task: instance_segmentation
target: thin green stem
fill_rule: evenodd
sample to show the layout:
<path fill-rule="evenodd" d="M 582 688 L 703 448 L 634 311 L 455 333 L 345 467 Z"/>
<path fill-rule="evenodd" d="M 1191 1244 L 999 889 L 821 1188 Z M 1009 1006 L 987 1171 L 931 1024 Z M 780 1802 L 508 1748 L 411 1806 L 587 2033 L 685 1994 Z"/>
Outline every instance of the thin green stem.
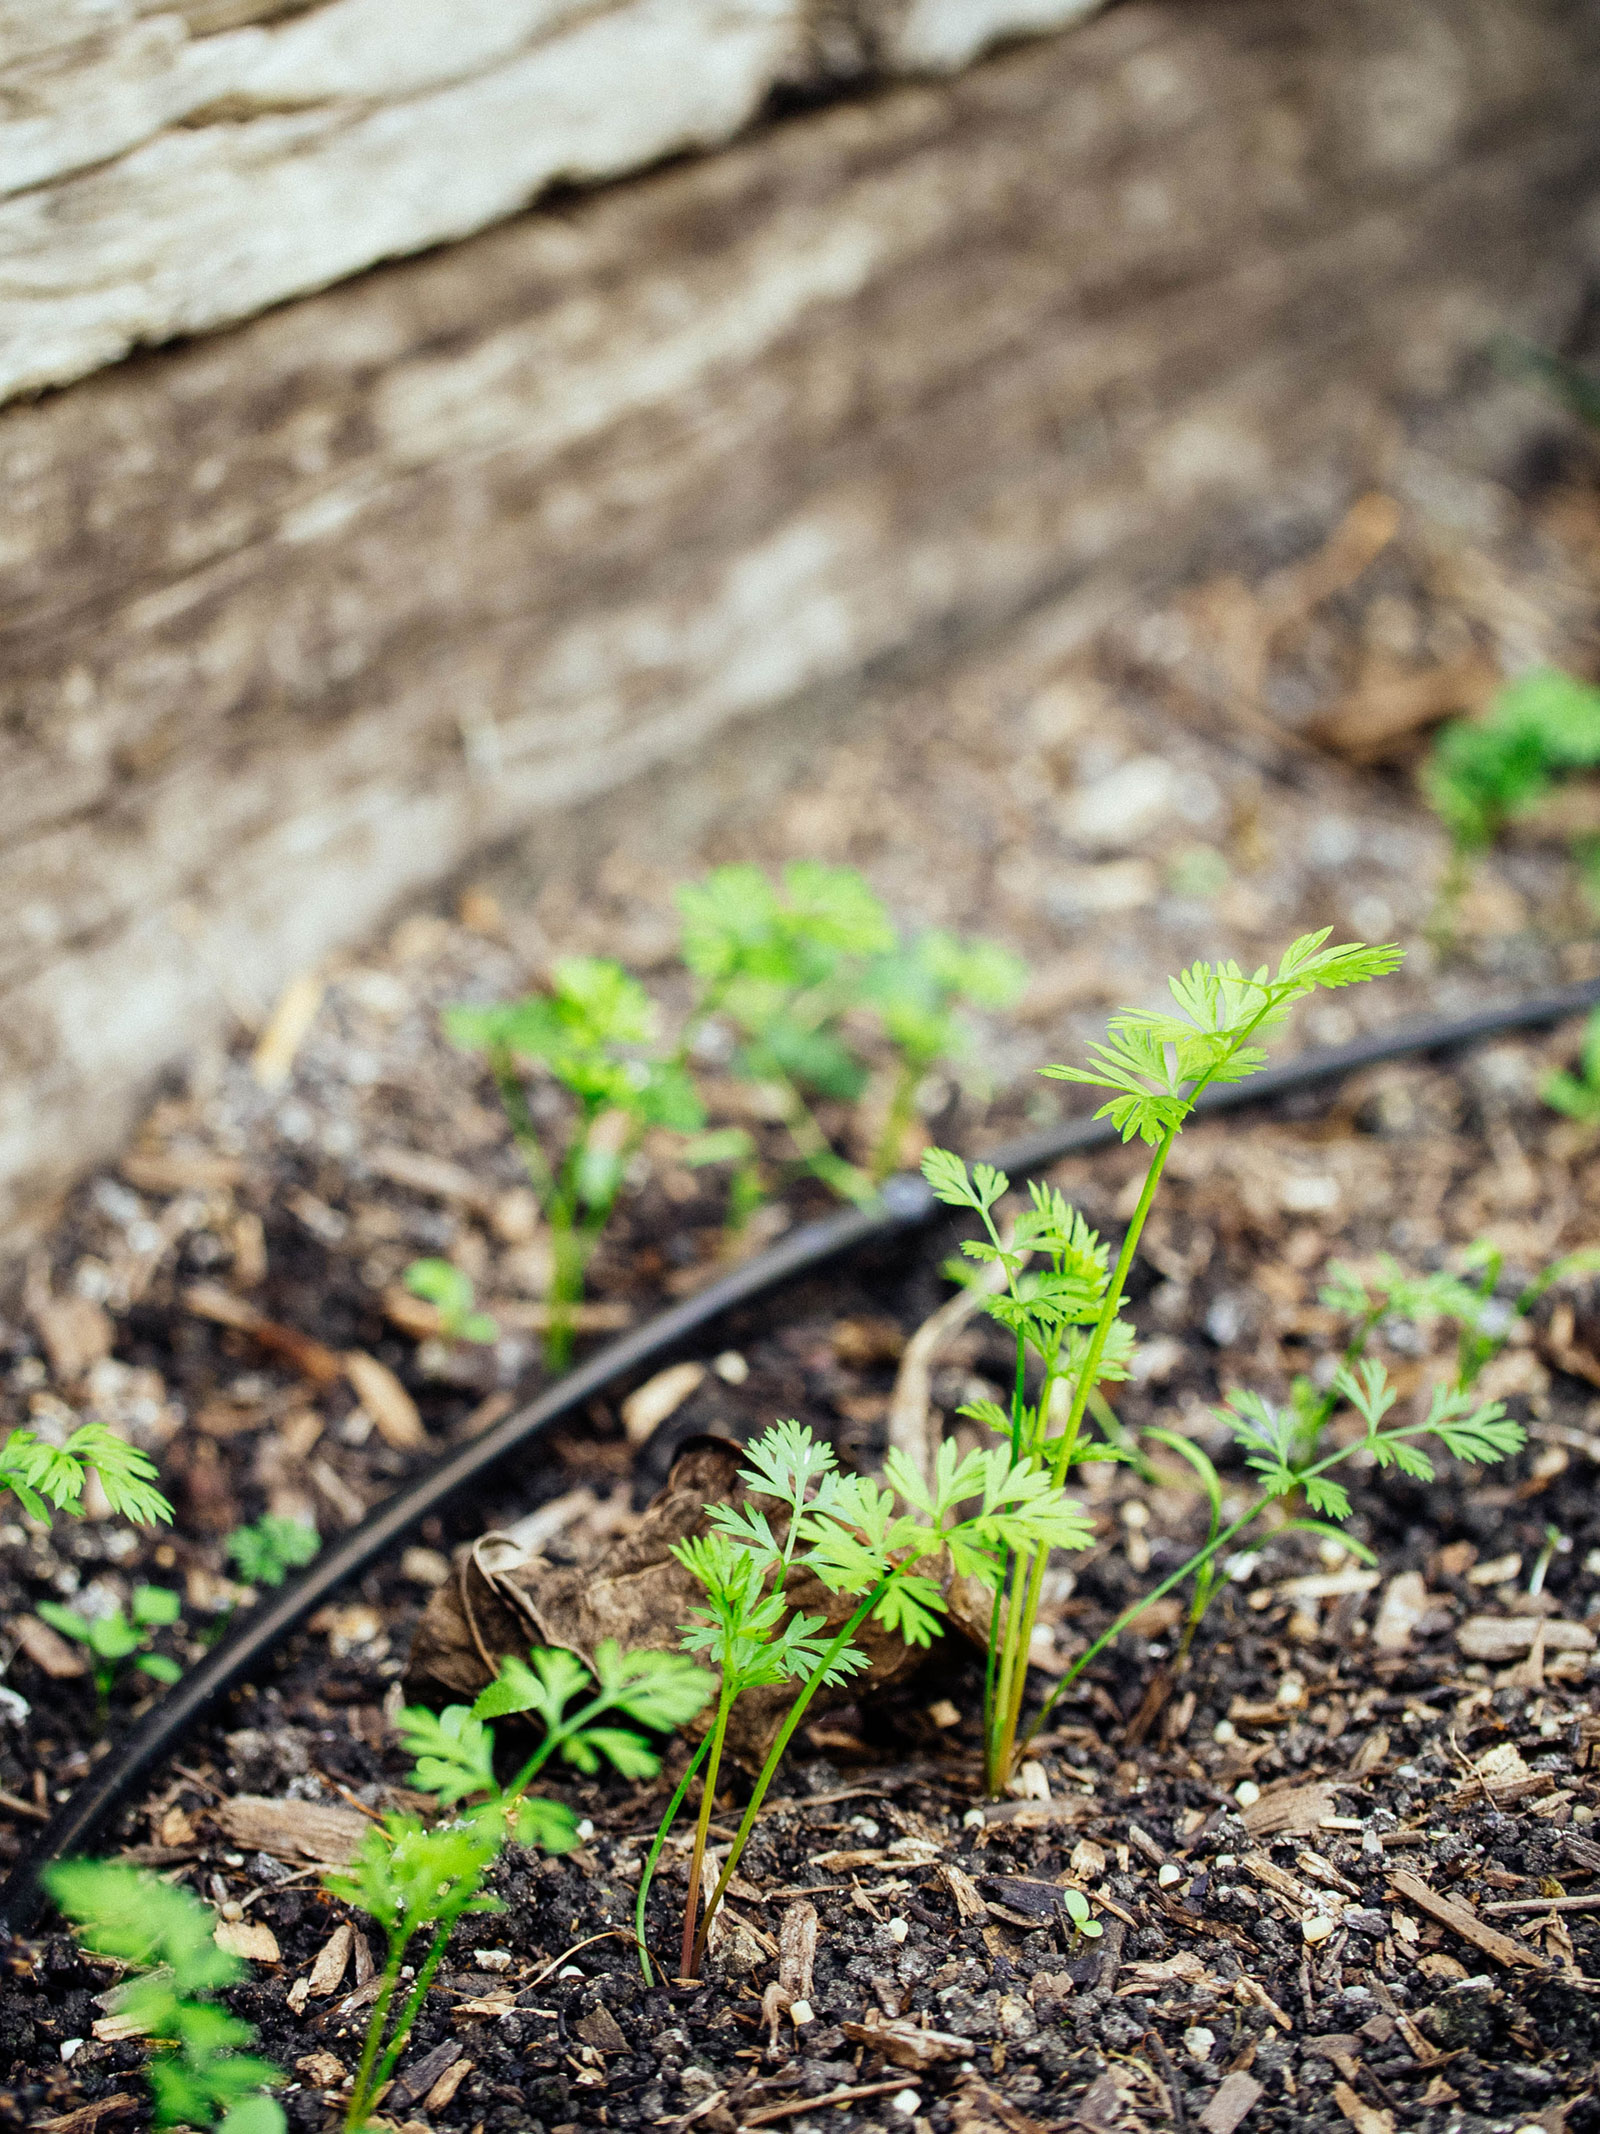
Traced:
<path fill-rule="evenodd" d="M 1035 1738 L 1058 1699 L 1078 1680 L 1092 1661 L 1150 1606 L 1192 1575 L 1256 1518 L 1272 1497 L 1265 1493 L 1243 1516 L 1217 1535 L 1202 1550 L 1123 1611 L 1067 1670 L 1042 1706 L 1021 1744 L 1024 1750 Z"/>
<path fill-rule="evenodd" d="M 711 1746 L 702 1792 L 702 1800 L 696 1826 L 685 1907 L 680 1976 L 688 1980 L 696 1977 L 704 1943 L 703 1933 L 697 1932 L 702 1870 L 722 1751 L 734 1699 L 725 1673 L 716 1719 L 710 1737 Z M 708 1907 L 705 1921 L 708 1927 L 712 1908 Z"/>
<path fill-rule="evenodd" d="M 440 1925 L 392 2033 L 389 2045 L 372 2079 L 370 2096 L 376 2099 L 383 2089 L 409 2039 L 421 2008 L 443 1956 L 455 1922 L 451 1920 Z"/>
<path fill-rule="evenodd" d="M 694 1776 L 710 1750 L 711 1736 L 709 1730 L 684 1772 L 670 1800 L 642 1869 L 635 1910 L 636 1944 L 646 1985 L 654 1984 L 644 1933 L 644 1922 L 647 1898 L 659 1857 Z"/>
<path fill-rule="evenodd" d="M 345 2120 L 347 2134 L 356 2134 L 365 2124 L 371 2100 L 371 2075 L 378 2053 L 410 1933 L 398 1936 L 391 1934 L 388 1956 L 374 2005 Z"/>
<path fill-rule="evenodd" d="M 828 1646 L 785 1719 L 767 1755 L 718 1881 L 708 1902 L 699 1935 L 699 1946 L 702 1951 L 710 1922 L 722 1900 L 783 1755 L 816 1692 L 844 1648 L 891 1588 L 898 1571 L 880 1580 Z"/>

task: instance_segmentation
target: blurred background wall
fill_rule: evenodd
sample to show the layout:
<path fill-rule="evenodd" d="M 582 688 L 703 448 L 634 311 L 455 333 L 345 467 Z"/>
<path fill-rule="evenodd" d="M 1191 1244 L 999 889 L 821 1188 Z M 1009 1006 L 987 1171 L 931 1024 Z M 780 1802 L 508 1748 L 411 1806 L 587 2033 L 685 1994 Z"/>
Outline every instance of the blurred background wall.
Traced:
<path fill-rule="evenodd" d="M 0 1213 L 19 1239 L 69 1177 L 115 1145 L 159 1072 L 200 1038 L 260 1016 L 287 980 L 490 849 L 520 840 L 529 866 L 582 868 L 573 810 L 605 794 L 614 823 L 726 804 L 842 724 L 874 676 L 932 665 L 1048 606 L 1062 639 L 1267 524 L 1331 525 L 1400 435 L 1450 409 L 1461 455 L 1508 463 L 1527 442 L 1481 358 L 1499 327 L 1560 341 L 1600 255 L 1600 12 L 1561 0 L 1137 0 L 1094 15 L 1080 0 L 332 0 L 293 7 L 255 0 L 0 0 L 0 478 L 0 895 Z"/>

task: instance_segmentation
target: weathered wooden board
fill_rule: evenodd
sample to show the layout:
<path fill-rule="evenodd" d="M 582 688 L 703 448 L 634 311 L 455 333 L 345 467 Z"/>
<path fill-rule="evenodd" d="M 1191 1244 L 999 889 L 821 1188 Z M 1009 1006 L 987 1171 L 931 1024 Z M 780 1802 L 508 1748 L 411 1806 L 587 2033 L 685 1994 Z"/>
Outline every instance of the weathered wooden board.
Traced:
<path fill-rule="evenodd" d="M 1089 586 L 1098 601 L 1185 560 L 1252 513 L 1331 517 L 1403 413 L 1444 396 L 1496 325 L 1557 332 L 1594 269 L 1600 17 L 1557 1 L 1141 0 L 959 77 L 806 114 L 709 157 L 546 212 L 0 414 L 0 910 L 0 1198 L 13 1218 L 114 1142 L 151 1075 L 238 1010 L 259 1013 L 285 979 L 484 847 L 749 718 Z"/>
<path fill-rule="evenodd" d="M 390 258 L 472 233 L 520 209 L 554 182 L 609 179 L 677 151 L 723 142 L 749 121 L 769 92 L 847 78 L 959 67 L 1000 33 L 1056 27 L 1101 0 L 857 0 L 820 10 L 809 0 L 312 0 L 196 0 L 181 9 L 140 0 L 0 1 L 0 397 L 77 378 L 133 347 L 216 327 Z"/>

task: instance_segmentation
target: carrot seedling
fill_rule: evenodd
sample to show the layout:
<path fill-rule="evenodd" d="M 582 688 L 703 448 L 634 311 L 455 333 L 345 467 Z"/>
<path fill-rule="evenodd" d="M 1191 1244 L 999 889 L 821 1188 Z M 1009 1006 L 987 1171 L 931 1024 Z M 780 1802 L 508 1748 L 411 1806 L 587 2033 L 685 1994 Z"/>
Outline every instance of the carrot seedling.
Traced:
<path fill-rule="evenodd" d="M 897 1450 L 884 1462 L 886 1486 L 838 1471 L 832 1449 L 793 1421 L 780 1423 L 747 1448 L 751 1465 L 740 1473 L 750 1495 L 776 1511 L 726 1504 L 710 1507 L 711 1532 L 678 1544 L 673 1552 L 704 1588 L 708 1606 L 691 1617 L 682 1642 L 715 1662 L 721 1677 L 713 1725 L 667 1806 L 641 1876 L 635 1916 L 639 1953 L 646 1980 L 652 1973 L 644 1939 L 645 1903 L 657 1860 L 693 1777 L 705 1766 L 682 1934 L 682 1974 L 697 1976 L 710 1929 L 788 1744 L 821 1686 L 845 1680 L 867 1663 L 853 1640 L 870 1617 L 911 1646 L 927 1646 L 941 1629 L 947 1602 L 936 1572 L 947 1558 L 956 1574 L 996 1585 L 1007 1551 L 1086 1547 L 1093 1527 L 1044 1473 L 1014 1466 L 1001 1451 L 960 1456 L 953 1442 L 942 1446 L 931 1486 Z M 714 1890 L 700 1913 L 700 1880 L 723 1746 L 738 1699 L 753 1689 L 792 1682 L 798 1689 L 763 1762 Z M 837 1630 L 789 1606 L 783 1585 L 790 1570 L 804 1567 L 830 1591 L 859 1602 Z"/>
<path fill-rule="evenodd" d="M 1127 1010 L 1112 1019 L 1108 1043 L 1092 1045 L 1090 1067 L 1048 1066 L 1043 1074 L 1112 1091 L 1097 1117 L 1109 1117 L 1125 1142 L 1138 1138 L 1152 1151 L 1133 1213 L 1116 1259 L 1058 1193 L 1037 1186 L 1008 1243 L 993 1217 L 1010 1181 L 989 1165 L 968 1167 L 949 1151 L 932 1150 L 923 1170 L 940 1201 L 978 1213 L 986 1235 L 962 1245 L 969 1257 L 1000 1268 L 1005 1286 L 984 1308 L 1014 1335 L 1015 1369 L 1010 1407 L 983 1400 L 962 1410 L 1005 1437 L 1011 1463 L 1060 1487 L 1076 1464 L 1128 1457 L 1125 1444 L 1085 1433 L 1103 1384 L 1125 1374 L 1135 1335 L 1121 1313 L 1128 1273 L 1171 1150 L 1205 1087 L 1246 1079 L 1266 1062 L 1259 1040 L 1308 995 L 1377 977 L 1397 967 L 1398 948 L 1329 945 L 1326 929 L 1294 942 L 1273 974 L 1267 966 L 1248 976 L 1236 964 L 1197 964 L 1169 982 L 1175 1011 Z M 1002 1792 L 1014 1769 L 1030 1648 L 1049 1551 L 1031 1549 L 1012 1555 L 1004 1568 L 1004 1605 L 991 1610 L 985 1693 L 985 1783 L 992 1795 Z M 1039 1372 L 1036 1394 L 1029 1399 L 1029 1361 Z M 1212 1554 L 1221 1544 L 1218 1527 L 1207 1545 Z"/>
<path fill-rule="evenodd" d="M 700 1102 L 682 1061 L 652 1054 L 656 1015 L 645 989 L 615 962 L 573 957 L 556 965 L 549 990 L 510 1004 L 453 1007 L 444 1014 L 446 1032 L 460 1048 L 485 1053 L 522 1160 L 549 1227 L 553 1261 L 546 1333 L 546 1363 L 553 1370 L 563 1368 L 571 1356 L 576 1308 L 582 1299 L 589 1265 L 624 1183 L 629 1159 L 651 1126 L 692 1133 L 704 1123 Z M 566 1100 L 566 1126 L 541 1128 L 523 1074 L 530 1065 Z"/>
<path fill-rule="evenodd" d="M 120 1861 L 69 1860 L 44 1868 L 43 1883 L 88 1950 L 142 1973 L 116 1989 L 116 2014 L 127 2028 L 151 2040 L 157 2054 L 147 2066 L 155 2128 L 217 2128 L 217 2134 L 284 2134 L 285 2116 L 267 2090 L 287 2080 L 281 2068 L 244 2050 L 255 2040 L 254 2028 L 218 2004 L 214 1995 L 247 1976 L 245 1964 L 216 1945 L 216 1914 L 187 1890 Z"/>
<path fill-rule="evenodd" d="M 291 1570 L 302 1568 L 314 1560 L 321 1546 L 317 1529 L 306 1521 L 267 1514 L 255 1523 L 238 1527 L 226 1537 L 225 1549 L 240 1579 L 251 1586 L 281 1586 Z"/>
<path fill-rule="evenodd" d="M 25 1513 L 49 1527 L 52 1507 L 74 1517 L 81 1515 L 81 1501 L 88 1474 L 95 1474 L 113 1511 L 141 1525 L 172 1524 L 173 1508 L 155 1485 L 159 1471 L 149 1457 L 101 1424 L 91 1422 L 75 1429 L 62 1446 L 50 1445 L 25 1428 L 13 1430 L 0 1448 L 0 1490 L 15 1494 Z"/>
<path fill-rule="evenodd" d="M 666 1733 L 696 1717 L 713 1693 L 712 1677 L 680 1653 L 624 1652 L 610 1639 L 597 1647 L 592 1672 L 574 1653 L 560 1648 L 534 1648 L 527 1660 L 504 1658 L 496 1678 L 470 1707 L 455 1705 L 436 1714 L 422 1706 L 401 1712 L 398 1729 L 403 1746 L 417 1759 L 411 1782 L 449 1808 L 468 1800 L 499 1812 L 502 1828 L 517 1841 L 555 1852 L 569 1850 L 577 1842 L 575 1817 L 565 1805 L 530 1795 L 527 1789 L 555 1756 L 591 1776 L 607 1761 L 625 1778 L 655 1777 L 661 1759 L 639 1728 Z M 495 1740 L 488 1721 L 516 1716 L 535 1720 L 543 1730 L 540 1741 L 508 1785 L 501 1786 L 495 1771 Z M 608 1717 L 629 1720 L 630 1726 L 598 1723 Z"/>
<path fill-rule="evenodd" d="M 344 2122 L 346 2134 L 360 2134 L 371 2122 L 373 2109 L 410 2037 L 455 1926 L 465 1916 L 504 1909 L 499 1899 L 483 1893 L 483 1881 L 504 1841 L 504 1822 L 487 1813 L 427 1830 L 415 1816 L 392 1813 L 366 1831 L 348 1869 L 322 1877 L 329 1893 L 367 1914 L 385 1935 L 386 1956 Z M 427 1951 L 397 2015 L 393 2011 L 407 1952 L 419 1933 L 428 1936 Z"/>
<path fill-rule="evenodd" d="M 1429 930 L 1443 941 L 1453 937 L 1457 912 L 1475 864 L 1511 821 L 1530 812 L 1566 776 L 1600 767 L 1600 689 L 1556 669 L 1543 669 L 1525 675 L 1501 689 L 1483 719 L 1455 719 L 1440 730 L 1421 775 L 1424 795 L 1449 834 L 1452 847 Z M 1573 852 L 1592 897 L 1600 904 L 1600 848 L 1580 839 Z"/>

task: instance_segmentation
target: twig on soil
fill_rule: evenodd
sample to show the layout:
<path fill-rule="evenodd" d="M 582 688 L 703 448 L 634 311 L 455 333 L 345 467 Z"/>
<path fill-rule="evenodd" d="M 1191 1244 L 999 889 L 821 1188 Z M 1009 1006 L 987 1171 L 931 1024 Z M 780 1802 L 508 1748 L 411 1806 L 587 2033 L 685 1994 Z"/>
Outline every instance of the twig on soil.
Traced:
<path fill-rule="evenodd" d="M 0 1790 L 0 1809 L 31 1819 L 41 1821 L 49 1821 L 49 1811 L 35 1803 L 20 1798 L 7 1791 Z"/>
<path fill-rule="evenodd" d="M 1600 1893 L 1586 1895 L 1541 1897 L 1527 1900 L 1514 1900 L 1484 1904 L 1484 1914 L 1500 1916 L 1596 1911 L 1600 1909 Z"/>
<path fill-rule="evenodd" d="M 809 2097 L 764 2107 L 742 2115 L 741 2124 L 746 2128 L 760 2126 L 813 2110 L 851 2103 L 870 2097 L 911 2088 L 910 2077 L 903 2075 L 899 2079 L 836 2089 L 817 2097 Z"/>
<path fill-rule="evenodd" d="M 1407 1869 L 1387 1870 L 1390 1882 L 1402 1897 L 1493 1959 L 1508 1966 L 1520 1965 L 1543 1970 L 1542 1960 L 1532 1949 L 1488 1926 L 1462 1902 L 1441 1895 Z"/>

